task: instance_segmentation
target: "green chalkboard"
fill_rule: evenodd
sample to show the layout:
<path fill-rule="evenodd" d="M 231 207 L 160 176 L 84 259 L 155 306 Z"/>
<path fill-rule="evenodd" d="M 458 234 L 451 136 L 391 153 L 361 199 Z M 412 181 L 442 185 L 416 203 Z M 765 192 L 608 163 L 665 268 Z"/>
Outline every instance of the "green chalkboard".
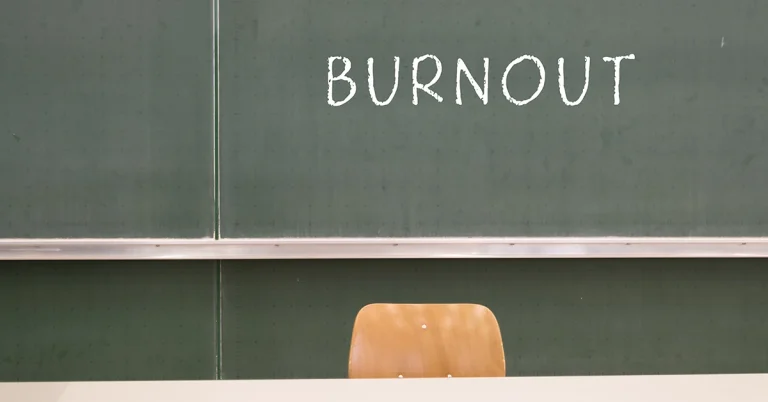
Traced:
<path fill-rule="evenodd" d="M 181 1 L 163 0 L 100 1 L 92 0 L 27 0 L 4 2 L 0 18 L 0 186 L 3 195 L 0 204 L 0 237 L 35 238 L 58 237 L 181 237 L 197 238 L 213 236 L 213 21 L 210 0 Z"/>
<path fill-rule="evenodd" d="M 569 2 L 522 0 L 347 1 L 220 0 L 221 229 L 223 237 L 410 236 L 530 236 L 609 235 L 642 236 L 768 236 L 768 119 L 765 112 L 768 105 L 768 3 L 751 1 L 584 0 Z M 414 58 L 432 54 L 441 61 L 442 75 L 431 88 L 442 98 L 442 103 L 420 89 L 414 106 L 412 78 Z M 467 78 L 461 74 L 462 106 L 456 104 L 456 77 L 460 58 L 483 92 L 484 58 L 488 58 L 488 102 L 484 104 Z M 369 94 L 367 58 L 373 58 L 376 97 L 385 103 L 395 83 L 394 57 L 400 57 L 399 86 L 389 105 L 375 106 Z M 357 92 L 348 102 L 333 107 L 328 103 L 329 57 L 335 57 L 332 74 L 333 102 L 344 102 L 350 85 L 340 77 L 347 57 Z M 564 58 L 564 86 L 568 102 L 576 102 L 585 84 L 585 56 L 590 58 L 589 88 L 579 105 L 567 106 L 559 91 L 558 58 Z M 544 67 L 544 85 L 536 98 L 521 106 L 507 99 L 501 82 L 509 65 L 523 55 L 533 56 L 510 67 L 506 82 L 509 96 L 521 104 L 536 92 L 541 79 L 535 60 Z M 427 85 L 436 73 L 436 62 L 429 57 L 419 64 L 418 81 Z M 630 55 L 620 63 L 619 96 L 616 100 L 616 63 L 608 58 Z"/>
<path fill-rule="evenodd" d="M 350 338 L 355 315 L 362 306 L 374 302 L 476 302 L 492 308 L 501 326 L 509 376 L 734 373 L 768 372 L 768 271 L 761 260 L 685 259 L 517 260 L 442 260 L 148 261 L 74 261 L 68 262 L 0 261 L 0 381 L 194 380 L 220 378 L 345 378 Z"/>
<path fill-rule="evenodd" d="M 66 262 L 2 261 L 0 265 L 0 381 L 198 380 L 215 378 L 216 335 L 216 263 L 212 261 L 174 261 L 156 262 L 124 261 L 114 262 L 78 261 Z"/>
<path fill-rule="evenodd" d="M 349 344 L 355 315 L 362 306 L 376 302 L 423 303 L 481 303 L 491 308 L 499 322 L 504 343 L 508 376 L 768 373 L 768 271 L 761 260 L 620 260 L 462 260 L 222 261 L 222 374 L 224 379 L 255 378 L 344 378 L 347 374 Z"/>

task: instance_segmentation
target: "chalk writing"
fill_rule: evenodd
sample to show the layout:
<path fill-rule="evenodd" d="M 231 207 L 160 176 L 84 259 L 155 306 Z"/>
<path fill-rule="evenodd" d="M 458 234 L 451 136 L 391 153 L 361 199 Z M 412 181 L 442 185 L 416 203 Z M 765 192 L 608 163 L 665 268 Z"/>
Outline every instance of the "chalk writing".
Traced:
<path fill-rule="evenodd" d="M 546 70 L 541 60 L 532 55 L 523 55 L 510 62 L 504 70 L 501 82 L 502 93 L 508 102 L 518 106 L 524 106 L 535 100 L 543 91 L 546 81 Z M 348 75 L 353 67 L 350 58 L 340 56 L 328 57 L 328 82 L 327 100 L 329 105 L 336 107 L 344 105 L 356 96 L 356 82 Z M 423 93 L 432 97 L 440 104 L 444 98 L 431 88 L 440 80 L 443 69 L 441 60 L 436 55 L 426 54 L 412 59 L 412 105 L 419 105 L 419 94 Z M 514 67 L 522 62 L 533 62 L 539 73 L 539 82 L 535 92 L 526 99 L 520 100 L 512 95 L 508 86 L 508 75 Z M 456 105 L 463 105 L 462 88 L 462 77 L 470 84 L 483 105 L 487 105 L 489 97 L 489 58 L 483 58 L 483 77 L 482 86 L 470 71 L 463 59 L 458 58 L 456 65 Z M 399 87 L 400 65 L 400 57 L 394 56 L 394 83 L 391 91 L 385 100 L 380 100 L 375 91 L 374 78 L 374 58 L 367 59 L 368 70 L 367 74 L 369 95 L 373 103 L 378 106 L 386 106 L 391 104 Z M 558 58 L 558 82 L 560 97 L 566 106 L 578 106 L 585 98 L 590 84 L 590 57 L 584 57 L 584 84 L 578 98 L 574 101 L 569 100 L 565 90 L 564 58 Z M 612 57 L 603 57 L 603 61 L 614 65 L 614 105 L 620 105 L 620 92 L 621 62 L 625 60 L 635 60 L 634 53 L 622 56 Z M 435 66 L 435 75 L 426 83 L 419 81 L 418 74 L 420 64 L 430 60 Z M 334 85 L 339 82 L 348 84 L 349 92 L 343 100 L 334 100 Z M 343 65 L 343 72 L 334 75 L 334 64 L 340 60 Z"/>

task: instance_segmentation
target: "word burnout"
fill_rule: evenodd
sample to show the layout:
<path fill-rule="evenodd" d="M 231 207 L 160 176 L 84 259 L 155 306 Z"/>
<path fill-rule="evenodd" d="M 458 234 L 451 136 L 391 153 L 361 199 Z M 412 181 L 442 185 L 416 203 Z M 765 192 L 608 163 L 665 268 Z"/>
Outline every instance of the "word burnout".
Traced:
<path fill-rule="evenodd" d="M 501 85 L 504 97 L 510 102 L 516 105 L 521 106 L 528 104 L 539 96 L 544 88 L 546 77 L 544 65 L 536 56 L 524 55 L 519 57 L 507 65 L 502 76 Z M 355 96 L 357 89 L 355 81 L 348 76 L 353 64 L 348 58 L 339 56 L 328 57 L 328 104 L 332 106 L 341 106 L 348 102 Z M 412 66 L 412 105 L 419 105 L 419 93 L 423 92 L 439 102 L 443 102 L 443 97 L 430 88 L 440 79 L 442 72 L 442 63 L 435 55 L 425 55 L 414 58 Z M 536 91 L 527 99 L 519 100 L 511 95 L 507 83 L 508 76 L 512 68 L 525 61 L 533 62 L 538 70 L 540 78 Z M 489 58 L 483 58 L 484 72 L 482 87 L 470 72 L 463 60 L 460 57 L 457 61 L 456 78 L 456 105 L 462 105 L 461 77 L 464 76 L 484 105 L 488 104 L 488 92 Z M 389 96 L 383 101 L 377 97 L 374 87 L 374 61 L 372 57 L 367 60 L 368 70 L 368 86 L 370 97 L 374 104 L 380 106 L 389 105 L 393 100 L 399 86 L 400 66 L 400 57 L 394 56 L 394 84 Z M 590 74 L 590 57 L 585 57 L 585 75 L 584 84 L 580 96 L 574 101 L 569 100 L 565 90 L 564 65 L 564 58 L 558 58 L 558 78 L 560 95 L 565 105 L 572 106 L 579 105 L 585 97 L 589 86 Z M 630 54 L 625 56 L 611 57 L 604 57 L 602 61 L 614 63 L 614 105 L 620 105 L 620 91 L 621 61 L 626 60 L 635 60 L 635 54 Z M 419 64 L 430 58 L 435 63 L 436 69 L 435 75 L 428 83 L 423 83 L 418 80 Z M 348 84 L 350 93 L 342 100 L 333 100 L 334 82 L 342 81 Z M 340 60 L 345 67 L 340 75 L 334 75 L 334 63 Z"/>

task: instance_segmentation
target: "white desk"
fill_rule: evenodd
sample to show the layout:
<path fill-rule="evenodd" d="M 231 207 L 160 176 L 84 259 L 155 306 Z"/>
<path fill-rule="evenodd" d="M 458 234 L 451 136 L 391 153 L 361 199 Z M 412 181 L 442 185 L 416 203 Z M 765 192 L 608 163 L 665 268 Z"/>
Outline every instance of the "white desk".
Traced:
<path fill-rule="evenodd" d="M 447 378 L 443 379 L 342 380 L 258 380 L 218 381 L 99 382 L 41 383 L 0 383 L 0 401 L 5 402 L 268 402 L 276 401 L 295 402 L 557 402 L 768 402 L 768 374 L 751 375 L 629 376 L 555 377 L 494 378 L 472 379 Z"/>

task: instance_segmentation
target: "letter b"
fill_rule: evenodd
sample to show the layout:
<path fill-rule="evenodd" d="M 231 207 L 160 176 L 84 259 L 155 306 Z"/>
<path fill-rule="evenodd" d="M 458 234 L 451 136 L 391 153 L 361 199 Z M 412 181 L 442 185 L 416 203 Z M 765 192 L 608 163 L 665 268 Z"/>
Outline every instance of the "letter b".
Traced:
<path fill-rule="evenodd" d="M 328 104 L 332 106 L 340 106 L 346 103 L 353 98 L 356 92 L 356 85 L 354 81 L 346 75 L 351 71 L 351 61 L 345 57 L 334 56 L 328 58 Z M 347 82 L 350 86 L 350 91 L 346 98 L 340 101 L 334 101 L 333 96 L 333 82 L 339 80 Z M 336 60 L 342 60 L 344 65 L 344 71 L 338 76 L 333 76 L 333 65 Z"/>

